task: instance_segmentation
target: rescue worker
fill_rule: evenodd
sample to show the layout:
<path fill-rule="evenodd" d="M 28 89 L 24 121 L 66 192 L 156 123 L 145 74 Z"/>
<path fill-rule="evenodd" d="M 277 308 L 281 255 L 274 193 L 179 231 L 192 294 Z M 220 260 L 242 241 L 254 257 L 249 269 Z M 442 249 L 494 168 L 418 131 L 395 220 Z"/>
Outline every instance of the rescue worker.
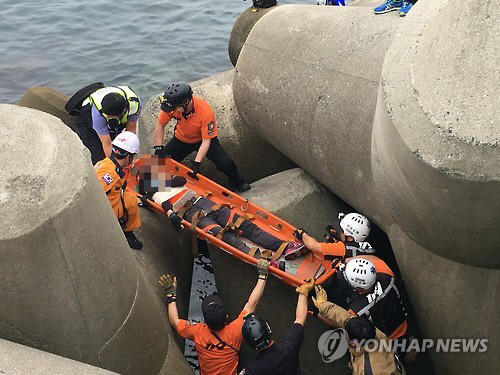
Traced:
<path fill-rule="evenodd" d="M 81 109 L 76 119 L 76 123 L 78 127 L 81 140 L 91 153 L 91 159 L 93 164 L 111 155 L 112 145 L 112 140 L 124 130 L 136 133 L 137 123 L 141 108 L 140 100 L 135 92 L 129 86 L 105 86 L 92 93 L 88 98 L 83 101 Z"/>
<path fill-rule="evenodd" d="M 376 252 L 369 243 L 364 241 L 369 235 L 371 226 L 369 220 L 364 216 L 358 213 L 351 213 L 347 214 L 339 213 L 340 224 L 340 228 L 335 229 L 332 225 L 327 226 L 328 234 L 324 237 L 328 242 L 321 243 L 308 234 L 304 229 L 298 229 L 293 233 L 299 241 L 303 241 L 307 248 L 323 257 L 324 263 L 326 269 L 332 269 L 332 261 L 338 260 L 342 258 L 348 258 L 362 254 L 372 254 Z"/>
<path fill-rule="evenodd" d="M 284 261 L 277 261 L 282 255 L 285 259 L 290 260 L 308 252 L 304 244 L 296 242 L 283 241 L 267 232 L 251 222 L 250 217 L 240 216 L 225 205 L 219 205 L 207 198 L 196 194 L 185 186 L 186 179 L 180 176 L 176 176 L 167 184 L 170 188 L 166 191 L 160 191 L 153 194 L 152 198 L 157 204 L 161 205 L 169 218 L 174 229 L 179 232 L 183 227 L 182 218 L 236 248 L 250 255 L 259 257 L 261 253 L 257 248 L 251 248 L 236 235 L 240 230 L 242 235 L 256 244 L 274 252 L 271 265 L 284 270 Z M 159 186 L 158 182 L 152 185 Z"/>
<path fill-rule="evenodd" d="M 378 375 L 398 375 L 401 373 L 397 366 L 395 357 L 393 351 L 377 350 L 370 350 L 371 345 L 378 344 L 378 348 L 391 346 L 385 343 L 383 347 L 381 342 L 389 339 L 386 335 L 373 325 L 369 320 L 364 317 L 355 317 L 346 310 L 339 306 L 327 301 L 327 292 L 320 286 L 316 286 L 316 297 L 312 298 L 315 305 L 323 316 L 328 319 L 333 327 L 345 329 L 351 358 L 350 365 L 353 371 L 353 375 L 365 375 L 369 374 Z M 361 340 L 367 343 L 363 345 Z"/>
<path fill-rule="evenodd" d="M 394 274 L 384 261 L 374 256 L 365 255 L 351 258 L 346 260 L 346 264 L 340 264 L 334 277 L 334 283 L 336 287 L 329 295 L 330 300 L 348 310 L 354 315 L 367 317 L 381 331 L 390 339 L 399 339 L 406 336 L 408 326 L 406 308 L 395 280 Z"/>
<path fill-rule="evenodd" d="M 268 323 L 263 319 L 254 314 L 250 314 L 245 317 L 242 330 L 244 339 L 247 344 L 258 353 L 254 360 L 247 364 L 239 375 L 265 375 L 269 374 L 278 375 L 300 375 L 299 351 L 304 341 L 304 327 L 307 316 L 307 297 L 309 293 L 314 287 L 314 281 L 309 281 L 295 289 L 299 295 L 296 310 L 296 315 L 294 323 L 279 343 L 272 340 L 272 332 Z"/>
<path fill-rule="evenodd" d="M 155 131 L 155 154 L 161 156 L 170 155 L 175 161 L 180 162 L 195 150 L 196 155 L 191 167 L 192 171 L 191 177 L 195 178 L 200 169 L 201 162 L 206 157 L 216 165 L 217 169 L 223 172 L 229 179 L 230 184 L 236 191 L 243 192 L 250 189 L 250 185 L 241 178 L 234 162 L 222 147 L 217 136 L 218 132 L 214 111 L 207 102 L 198 97 L 194 96 L 189 84 L 179 81 L 168 86 L 161 98 L 161 109 Z M 174 136 L 168 143 L 164 145 L 165 126 L 172 119 L 176 120 Z"/>
<path fill-rule="evenodd" d="M 142 242 L 135 237 L 133 231 L 141 226 L 137 198 L 134 193 L 126 190 L 126 171 L 131 165 L 135 156 L 139 151 L 139 140 L 136 134 L 126 131 L 115 138 L 112 142 L 112 150 L 110 156 L 98 162 L 95 167 L 98 178 L 114 211 L 120 225 L 123 230 L 129 245 L 132 249 L 140 250 L 143 246 Z"/>
<path fill-rule="evenodd" d="M 222 300 L 216 295 L 209 295 L 202 300 L 202 311 L 205 322 L 193 324 L 186 320 L 179 319 L 176 301 L 176 279 L 167 274 L 160 277 L 160 284 L 164 288 L 166 296 L 169 322 L 181 337 L 193 340 L 195 344 L 201 371 L 201 375 L 236 375 L 241 345 L 243 340 L 242 329 L 244 322 L 243 318 L 247 315 L 254 312 L 263 294 L 267 279 L 269 262 L 263 259 L 259 259 L 257 266 L 259 277 L 256 285 L 239 315 L 236 319 L 230 322 Z"/>

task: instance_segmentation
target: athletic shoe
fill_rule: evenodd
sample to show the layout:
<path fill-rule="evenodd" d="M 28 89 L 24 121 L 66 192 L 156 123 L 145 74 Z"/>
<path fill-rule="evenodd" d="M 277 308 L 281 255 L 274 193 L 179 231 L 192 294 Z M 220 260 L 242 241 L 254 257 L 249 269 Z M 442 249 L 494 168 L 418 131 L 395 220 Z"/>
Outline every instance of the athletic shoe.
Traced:
<path fill-rule="evenodd" d="M 387 0 L 386 2 L 374 8 L 375 15 L 376 14 L 381 14 L 400 9 L 403 5 L 403 0 Z"/>
<path fill-rule="evenodd" d="M 403 4 L 399 12 L 399 16 L 403 17 L 407 15 L 410 9 L 411 9 L 413 5 L 414 4 L 410 2 L 405 0 L 404 2 L 403 0 Z"/>
<path fill-rule="evenodd" d="M 295 242 L 290 242 L 287 246 L 284 251 L 284 256 L 287 261 L 295 260 L 298 256 L 304 255 L 310 251 L 307 249 L 303 243 Z"/>
<path fill-rule="evenodd" d="M 131 231 L 124 232 L 124 233 L 130 247 L 133 249 L 137 250 L 141 250 L 143 246 L 143 243 L 137 239 L 132 231 Z"/>

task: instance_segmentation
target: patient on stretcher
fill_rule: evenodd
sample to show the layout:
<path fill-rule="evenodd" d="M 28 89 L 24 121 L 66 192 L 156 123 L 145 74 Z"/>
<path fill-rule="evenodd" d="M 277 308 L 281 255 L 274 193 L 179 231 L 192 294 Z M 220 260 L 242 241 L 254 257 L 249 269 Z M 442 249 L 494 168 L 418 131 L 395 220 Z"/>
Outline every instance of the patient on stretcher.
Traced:
<path fill-rule="evenodd" d="M 283 270 L 286 262 L 278 260 L 283 256 L 287 260 L 293 260 L 298 256 L 305 254 L 309 251 L 303 243 L 284 241 L 270 234 L 251 222 L 251 217 L 246 215 L 239 215 L 226 204 L 217 204 L 208 198 L 199 195 L 185 186 L 186 178 L 179 176 L 168 176 L 164 186 L 158 187 L 157 183 L 150 184 L 154 179 L 142 173 L 142 179 L 139 184 L 141 192 L 163 208 L 175 229 L 179 232 L 182 228 L 182 218 L 208 233 L 218 238 L 239 250 L 256 257 L 260 259 L 261 253 L 259 249 L 249 247 L 240 237 L 244 237 L 260 247 L 272 251 L 274 255 L 272 265 Z"/>

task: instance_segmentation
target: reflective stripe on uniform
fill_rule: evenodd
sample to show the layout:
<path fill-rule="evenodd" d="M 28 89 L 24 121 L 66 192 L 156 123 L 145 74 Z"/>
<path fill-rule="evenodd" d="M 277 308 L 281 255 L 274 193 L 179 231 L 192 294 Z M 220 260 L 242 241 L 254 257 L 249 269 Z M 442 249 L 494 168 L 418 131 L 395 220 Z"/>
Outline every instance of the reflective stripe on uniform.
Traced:
<path fill-rule="evenodd" d="M 377 302 L 384 298 L 393 288 L 397 294 L 398 298 L 400 298 L 400 294 L 398 288 L 396 287 L 394 278 L 392 278 L 387 288 L 383 292 L 379 294 L 376 288 L 381 288 L 380 282 L 376 283 L 374 292 L 370 294 L 366 295 L 366 297 L 369 301 L 368 305 L 367 305 L 357 313 L 358 317 L 364 314 L 370 317 L 369 311 L 375 304 Z"/>

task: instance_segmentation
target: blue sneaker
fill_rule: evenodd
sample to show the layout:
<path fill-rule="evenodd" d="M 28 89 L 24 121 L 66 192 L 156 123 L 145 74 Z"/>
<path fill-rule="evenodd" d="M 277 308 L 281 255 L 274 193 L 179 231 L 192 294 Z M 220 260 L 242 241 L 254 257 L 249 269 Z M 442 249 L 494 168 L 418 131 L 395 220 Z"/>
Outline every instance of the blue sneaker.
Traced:
<path fill-rule="evenodd" d="M 403 0 L 403 4 L 399 12 L 399 16 L 403 17 L 406 16 L 410 9 L 411 9 L 413 5 L 414 4 L 410 2 L 405 0 L 404 2 Z"/>
<path fill-rule="evenodd" d="M 403 0 L 387 0 L 386 2 L 374 8 L 375 15 L 376 14 L 381 14 L 400 9 L 403 5 Z"/>

